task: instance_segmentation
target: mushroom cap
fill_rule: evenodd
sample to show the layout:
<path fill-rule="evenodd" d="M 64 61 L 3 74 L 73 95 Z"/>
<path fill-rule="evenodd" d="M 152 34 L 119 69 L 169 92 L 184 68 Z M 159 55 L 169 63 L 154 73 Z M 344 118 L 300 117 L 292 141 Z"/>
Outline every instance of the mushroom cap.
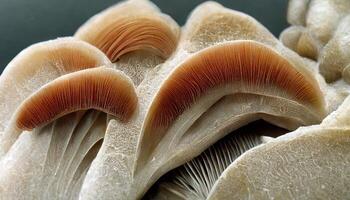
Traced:
<path fill-rule="evenodd" d="M 130 0 L 115 5 L 94 16 L 78 29 L 74 36 L 88 42 L 100 49 L 109 57 L 112 62 L 116 62 L 121 56 L 127 53 L 138 50 L 150 50 L 157 55 L 162 57 L 164 59 L 168 58 L 176 48 L 179 35 L 179 29 L 177 24 L 170 17 L 160 13 L 156 6 L 146 0 L 134 1 L 136 0 Z"/>
<path fill-rule="evenodd" d="M 60 38 L 35 44 L 25 49 L 16 56 L 6 67 L 3 73 L 0 77 L 0 100 L 0 131 L 3 131 L 9 124 L 12 115 L 19 105 L 23 100 L 42 86 L 62 75 L 84 69 L 96 67 L 103 65 L 109 65 L 110 62 L 106 56 L 100 51 L 98 49 L 87 43 L 73 38 L 68 37 L 66 38 Z"/>
<path fill-rule="evenodd" d="M 167 79 L 165 80 L 150 106 L 144 125 L 141 140 L 145 146 L 141 146 L 142 158 L 146 157 L 144 153 L 151 151 L 164 135 L 166 130 L 173 121 L 200 98 L 203 95 L 209 92 L 216 93 L 214 88 L 221 88 L 231 84 L 236 86 L 228 86 L 232 93 L 250 93 L 270 96 L 274 96 L 295 101 L 305 105 L 311 109 L 320 116 L 324 116 L 324 102 L 321 91 L 315 81 L 307 79 L 286 60 L 273 50 L 259 43 L 252 41 L 237 41 L 230 43 L 226 43 L 210 47 L 199 52 L 185 61 L 171 73 Z"/>
<path fill-rule="evenodd" d="M 62 76 L 47 84 L 31 95 L 21 104 L 17 110 L 16 119 L 16 124 L 19 129 L 29 130 L 52 121 L 64 115 L 78 110 L 95 109 L 100 110 L 118 117 L 120 120 L 125 121 L 129 119 L 137 107 L 137 98 L 134 87 L 130 79 L 120 72 L 109 68 L 100 67 L 98 68 L 84 70 Z"/>
<path fill-rule="evenodd" d="M 0 190 L 12 197 L 17 197 L 35 188 L 28 198 L 68 198 L 67 193 L 90 199 L 108 198 L 115 199 L 139 199 L 157 179 L 170 170 L 192 159 L 229 133 L 249 123 L 261 119 L 279 127 L 293 131 L 299 127 L 319 123 L 327 112 L 331 112 L 338 104 L 330 105 L 327 98 L 333 94 L 338 98 L 341 94 L 329 92 L 330 88 L 319 76 L 315 62 L 305 59 L 284 47 L 267 29 L 250 16 L 225 8 L 214 2 L 203 3 L 193 11 L 180 36 L 180 29 L 173 20 L 160 12 L 152 3 L 146 0 L 128 0 L 104 11 L 88 20 L 77 32 L 75 36 L 96 46 L 97 53 L 79 60 L 88 62 L 95 56 L 109 64 L 111 60 L 116 62 L 111 67 L 119 69 L 129 75 L 137 87 L 123 74 L 115 69 L 102 67 L 93 69 L 77 68 L 78 72 L 68 64 L 50 66 L 27 82 L 38 84 L 23 96 L 13 122 L 21 129 L 34 129 L 21 135 L 0 163 Z M 289 6 L 300 9 L 288 13 L 291 22 L 299 27 L 280 37 L 299 53 L 314 59 L 318 58 L 329 35 L 334 38 L 330 25 L 320 25 L 315 22 L 325 16 L 311 17 L 311 13 L 317 13 L 313 7 L 330 8 L 331 12 L 338 12 L 339 22 L 345 13 L 344 0 L 335 0 L 336 5 L 330 0 L 320 1 L 316 0 L 308 1 L 292 0 Z M 269 150 L 274 148 L 287 156 L 293 157 L 292 152 L 286 152 L 291 145 L 295 152 L 304 151 L 312 159 L 311 149 L 318 153 L 314 158 L 319 163 L 321 154 L 328 156 L 330 151 L 317 148 L 317 143 L 324 144 L 327 148 L 339 144 L 339 150 L 349 151 L 344 145 L 349 139 L 344 136 L 348 127 L 346 114 L 334 112 L 334 121 L 327 117 L 321 125 L 304 128 L 306 134 L 299 130 L 278 139 L 269 141 L 262 149 L 267 155 L 260 156 L 267 159 L 269 154 L 278 162 L 272 163 L 268 162 L 260 166 L 279 164 L 278 152 Z M 211 194 L 231 185 L 223 174 Z M 246 157 L 255 156 L 255 148 L 240 157 L 235 163 L 245 162 Z M 94 111 L 67 113 L 89 108 L 106 111 L 109 115 Z M 340 141 L 324 133 L 329 131 L 344 141 Z M 14 195 L 13 187 L 24 188 Z M 337 19 L 329 19 L 329 24 L 337 24 Z M 259 173 L 258 166 L 251 166 L 255 173 Z M 344 67 L 343 76 L 347 76 L 348 68 Z M 266 177 L 266 173 L 253 178 Z M 20 89 L 26 84 L 17 84 Z M 311 160 L 304 161 L 311 166 Z M 349 108 L 343 105 L 342 110 Z M 247 161 L 245 166 L 251 167 Z M 103 54 L 98 48 L 108 55 Z"/>

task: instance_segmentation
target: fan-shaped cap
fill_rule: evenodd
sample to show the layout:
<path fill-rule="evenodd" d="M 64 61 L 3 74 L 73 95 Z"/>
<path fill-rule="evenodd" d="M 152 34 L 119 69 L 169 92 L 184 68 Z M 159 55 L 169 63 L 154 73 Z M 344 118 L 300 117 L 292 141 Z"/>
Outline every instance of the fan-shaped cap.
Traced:
<path fill-rule="evenodd" d="M 109 59 L 100 51 L 98 49 L 87 43 L 73 38 L 59 38 L 59 39 L 38 43 L 27 48 L 21 52 L 8 64 L 0 78 L 0 91 L 3 95 L 0 95 L 0 131 L 5 129 L 11 117 L 15 110 L 22 101 L 32 93 L 45 84 L 64 74 L 84 69 L 110 64 Z"/>
<path fill-rule="evenodd" d="M 250 93 L 268 96 L 275 96 L 279 98 L 290 100 L 309 108 L 311 113 L 320 121 L 325 114 L 323 97 L 319 87 L 315 80 L 311 79 L 306 75 L 300 72 L 291 64 L 272 49 L 253 41 L 235 41 L 237 42 L 225 43 L 202 50 L 185 61 L 176 68 L 163 83 L 153 100 L 148 111 L 143 127 L 138 150 L 140 162 L 148 157 L 157 145 L 166 132 L 170 125 L 186 110 L 206 94 L 218 94 L 220 90 L 225 90 L 227 94 L 240 93 Z"/>
<path fill-rule="evenodd" d="M 94 109 L 100 110 L 118 117 L 120 120 L 125 121 L 129 119 L 135 110 L 137 105 L 137 98 L 135 90 L 131 80 L 117 70 L 101 67 L 93 69 L 89 69 L 65 75 L 49 83 L 25 100 L 18 108 L 16 116 L 16 126 L 21 129 L 30 130 L 38 126 L 40 126 L 68 113 L 79 110 Z"/>
<path fill-rule="evenodd" d="M 179 35 L 179 29 L 176 23 L 169 17 L 163 14 L 160 14 L 158 9 L 150 2 L 146 0 L 141 0 L 137 1 L 133 0 L 129 0 L 109 8 L 96 15 L 89 20 L 76 32 L 75 37 L 79 38 L 92 44 L 100 49 L 109 57 L 112 62 L 116 62 L 121 56 L 127 53 L 138 50 L 150 50 L 164 59 L 168 58 L 176 48 Z"/>

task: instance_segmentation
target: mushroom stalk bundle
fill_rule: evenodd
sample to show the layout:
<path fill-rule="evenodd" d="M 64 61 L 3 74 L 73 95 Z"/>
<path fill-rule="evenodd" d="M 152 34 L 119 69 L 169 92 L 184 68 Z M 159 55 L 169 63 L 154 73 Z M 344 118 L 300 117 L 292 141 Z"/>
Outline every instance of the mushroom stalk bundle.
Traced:
<path fill-rule="evenodd" d="M 24 50 L 11 61 L 0 78 L 0 92 L 11 91 L 0 97 L 0 152 L 0 197 L 6 199 L 231 199 L 278 199 L 349 198 L 350 127 L 348 114 L 350 107 L 349 87 L 340 77 L 347 81 L 350 73 L 347 47 L 344 43 L 349 37 L 347 12 L 350 5 L 344 1 L 312 0 L 308 1 L 290 0 L 287 20 L 294 25 L 283 32 L 279 40 L 255 19 L 243 13 L 226 8 L 215 2 L 206 2 L 199 5 L 192 11 L 185 25 L 181 29 L 169 16 L 162 13 L 154 4 L 147 0 L 127 0 L 109 8 L 94 16 L 79 28 L 73 37 L 57 39 L 33 45 Z M 337 17 L 319 24 L 316 14 L 323 10 L 332 17 L 336 13 Z M 342 59 L 334 59 L 334 53 Z"/>

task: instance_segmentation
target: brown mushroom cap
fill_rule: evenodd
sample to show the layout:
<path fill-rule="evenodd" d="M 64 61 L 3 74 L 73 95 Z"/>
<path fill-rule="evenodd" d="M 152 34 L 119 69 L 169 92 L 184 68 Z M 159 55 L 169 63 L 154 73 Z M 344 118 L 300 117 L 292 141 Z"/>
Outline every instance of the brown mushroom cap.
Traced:
<path fill-rule="evenodd" d="M 17 127 L 21 129 L 30 130 L 36 127 L 47 123 L 65 114 L 79 110 L 92 109 L 100 110 L 118 117 L 122 121 L 128 120 L 134 112 L 137 105 L 137 98 L 134 87 L 131 81 L 121 73 L 113 69 L 105 68 L 101 68 L 89 69 L 65 75 L 49 83 L 43 87 L 24 101 L 17 110 L 16 123 Z"/>

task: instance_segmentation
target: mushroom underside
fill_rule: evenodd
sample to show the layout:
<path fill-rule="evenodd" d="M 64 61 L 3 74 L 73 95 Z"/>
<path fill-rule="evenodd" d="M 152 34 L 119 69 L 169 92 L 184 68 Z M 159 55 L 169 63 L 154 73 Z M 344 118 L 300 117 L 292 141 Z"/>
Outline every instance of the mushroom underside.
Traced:
<path fill-rule="evenodd" d="M 105 113 L 93 110 L 75 112 L 64 116 L 54 121 L 43 127 L 37 128 L 30 132 L 23 132 L 5 156 L 1 158 L 0 163 L 0 192 L 4 199 L 77 199 L 86 175 L 102 144 L 106 130 L 107 124 L 107 118 Z M 14 169 L 17 173 L 11 173 Z"/>
<path fill-rule="evenodd" d="M 205 150 L 199 155 L 193 159 L 163 175 L 148 191 L 142 199 L 206 199 L 214 185 L 226 168 L 241 155 L 248 150 L 265 142 L 271 137 L 277 137 L 288 132 L 288 130 L 271 124 L 263 120 L 257 120 L 230 133 L 212 145 Z"/>

